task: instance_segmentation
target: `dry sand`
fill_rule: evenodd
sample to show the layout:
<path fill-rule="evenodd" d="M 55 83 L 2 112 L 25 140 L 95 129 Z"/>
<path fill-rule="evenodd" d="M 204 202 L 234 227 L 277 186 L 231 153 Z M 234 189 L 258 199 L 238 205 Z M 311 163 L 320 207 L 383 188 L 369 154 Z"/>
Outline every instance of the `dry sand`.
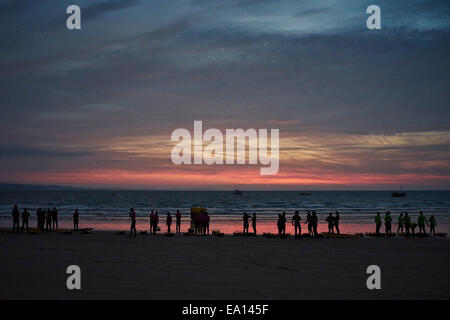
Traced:
<path fill-rule="evenodd" d="M 0 233 L 0 299 L 195 299 L 450 299 L 450 238 L 408 238 L 314 239 L 285 239 L 257 237 L 174 237 L 139 235 L 134 240 L 111 232 L 93 232 L 89 234 L 12 234 Z M 66 287 L 66 267 L 72 264 L 80 265 L 82 272 L 82 289 L 70 291 Z M 366 267 L 374 263 L 381 267 L 382 290 L 368 290 L 366 286 Z"/>

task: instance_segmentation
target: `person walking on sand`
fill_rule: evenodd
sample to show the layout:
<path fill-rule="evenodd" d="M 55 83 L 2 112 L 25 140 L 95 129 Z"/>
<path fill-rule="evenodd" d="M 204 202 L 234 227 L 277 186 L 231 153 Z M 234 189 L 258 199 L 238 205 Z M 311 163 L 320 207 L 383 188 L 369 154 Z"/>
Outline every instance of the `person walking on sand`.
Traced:
<path fill-rule="evenodd" d="M 53 229 L 59 230 L 58 229 L 58 211 L 55 206 L 54 208 L 53 206 L 52 215 L 52 223 Z"/>
<path fill-rule="evenodd" d="M 422 211 L 420 211 L 418 219 L 419 233 L 421 235 L 427 235 L 425 227 L 425 222 L 428 226 L 429 224 L 425 216 L 424 216 Z"/>
<path fill-rule="evenodd" d="M 429 219 L 429 225 L 430 231 L 430 235 L 435 235 L 435 227 L 437 224 L 437 222 L 434 216 L 435 215 L 431 215 Z"/>
<path fill-rule="evenodd" d="M 172 217 L 169 211 L 167 214 L 166 221 L 167 229 L 167 233 L 169 233 L 170 235 L 171 231 Z"/>
<path fill-rule="evenodd" d="M 250 217 L 250 215 L 249 215 L 245 212 L 244 211 L 243 218 L 243 232 L 244 234 L 248 234 L 249 230 L 249 221 L 248 221 Z"/>
<path fill-rule="evenodd" d="M 176 215 L 176 233 L 179 234 L 181 233 L 181 220 L 182 216 L 179 210 L 177 210 Z"/>
<path fill-rule="evenodd" d="M 376 230 L 376 234 L 379 235 L 380 233 L 381 223 L 382 225 L 381 219 L 380 212 L 377 212 L 377 214 L 375 218 Z"/>
<path fill-rule="evenodd" d="M 252 218 L 252 226 L 253 232 L 256 236 L 257 233 L 256 228 L 256 222 L 257 220 L 256 213 L 253 213 Z"/>
<path fill-rule="evenodd" d="M 403 233 L 404 223 L 404 217 L 402 212 L 398 218 L 398 223 L 397 234 Z"/>
<path fill-rule="evenodd" d="M 328 233 L 333 234 L 334 234 L 334 216 L 333 218 L 332 213 L 329 213 L 329 216 L 324 220 L 328 222 Z"/>
<path fill-rule="evenodd" d="M 406 212 L 404 216 L 404 225 L 406 234 L 408 235 L 410 234 L 411 220 L 410 215 L 409 217 L 408 212 Z"/>
<path fill-rule="evenodd" d="M 340 215 L 338 211 L 336 211 L 334 221 L 334 226 L 336 230 L 336 232 L 339 236 L 340 233 L 339 226 Z"/>
<path fill-rule="evenodd" d="M 136 229 L 136 213 L 134 209 L 135 208 L 131 208 L 129 212 L 129 216 L 131 220 L 130 233 L 130 239 L 133 235 L 133 231 L 134 232 L 134 236 L 135 238 L 137 234 Z"/>
<path fill-rule="evenodd" d="M 386 235 L 390 235 L 392 234 L 391 229 L 392 218 L 390 214 L 390 211 L 387 211 L 384 218 L 385 222 L 385 229 Z"/>
<path fill-rule="evenodd" d="M 318 227 L 318 219 L 317 215 L 315 211 L 313 211 L 312 216 L 312 227 L 314 236 L 317 237 L 318 235 L 317 229 Z"/>
<path fill-rule="evenodd" d="M 52 231 L 52 213 L 50 209 L 47 209 L 46 212 L 46 232 L 50 231 L 48 230 Z"/>
<path fill-rule="evenodd" d="M 294 227 L 295 231 L 295 236 L 300 235 L 301 235 L 301 218 L 298 210 L 296 210 L 292 218 L 291 223 Z"/>
<path fill-rule="evenodd" d="M 22 226 L 21 231 L 23 232 L 24 229 L 26 225 L 26 227 L 27 233 L 29 230 L 29 218 L 30 214 L 27 209 L 28 208 L 25 208 L 21 215 L 22 219 Z"/>
<path fill-rule="evenodd" d="M 80 228 L 78 227 L 79 221 L 79 214 L 78 209 L 75 209 L 75 212 L 73 214 L 73 228 L 74 230 L 78 230 Z"/>
<path fill-rule="evenodd" d="M 13 233 L 16 229 L 18 233 L 19 231 L 19 221 L 20 213 L 18 208 L 16 204 L 13 208 L 12 212 L 13 222 L 13 229 L 12 227 Z"/>

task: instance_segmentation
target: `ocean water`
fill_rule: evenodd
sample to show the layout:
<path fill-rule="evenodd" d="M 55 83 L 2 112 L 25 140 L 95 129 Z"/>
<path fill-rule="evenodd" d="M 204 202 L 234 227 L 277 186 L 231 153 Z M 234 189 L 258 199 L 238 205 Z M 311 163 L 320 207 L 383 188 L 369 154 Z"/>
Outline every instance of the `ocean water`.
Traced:
<path fill-rule="evenodd" d="M 374 214 L 379 211 L 383 213 L 390 210 L 395 223 L 400 212 L 409 212 L 414 222 L 420 210 L 427 216 L 434 214 L 438 222 L 438 232 L 450 232 L 450 191 L 406 191 L 406 196 L 402 198 L 393 198 L 390 191 L 311 191 L 309 195 L 303 195 L 299 192 L 289 191 L 244 191 L 242 195 L 236 195 L 229 191 L 56 191 L 0 191 L 0 226 L 5 227 L 11 225 L 11 211 L 14 204 L 18 205 L 21 210 L 26 207 L 30 210 L 32 226 L 37 208 L 58 207 L 60 223 L 64 227 L 70 227 L 72 214 L 76 208 L 80 213 L 80 227 L 92 227 L 105 230 L 116 230 L 128 228 L 128 211 L 132 207 L 136 210 L 138 221 L 138 228 L 145 229 L 148 224 L 148 215 L 151 210 L 159 211 L 161 222 L 169 210 L 173 214 L 178 208 L 183 214 L 183 229 L 187 229 L 188 225 L 190 207 L 199 205 L 205 207 L 211 216 L 211 229 L 219 229 L 228 233 L 241 230 L 242 212 L 257 213 L 258 221 L 258 229 L 262 232 L 275 232 L 277 214 L 285 211 L 289 218 L 295 210 L 300 210 L 303 220 L 305 209 L 314 210 L 318 213 L 321 224 L 318 231 L 325 231 L 326 225 L 323 221 L 329 212 L 339 211 L 341 215 L 341 232 L 361 232 L 372 231 Z M 161 227 L 165 224 L 160 222 Z"/>

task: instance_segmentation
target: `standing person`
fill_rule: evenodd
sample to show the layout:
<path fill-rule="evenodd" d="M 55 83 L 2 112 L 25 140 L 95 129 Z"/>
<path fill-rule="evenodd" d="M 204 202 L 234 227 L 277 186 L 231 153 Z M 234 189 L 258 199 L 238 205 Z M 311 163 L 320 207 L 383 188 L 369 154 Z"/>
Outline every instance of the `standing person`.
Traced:
<path fill-rule="evenodd" d="M 37 229 L 41 231 L 45 230 L 44 229 L 45 219 L 45 217 L 41 208 L 39 208 L 36 213 L 37 219 Z"/>
<path fill-rule="evenodd" d="M 177 210 L 176 215 L 176 233 L 179 234 L 181 233 L 181 220 L 182 216 L 179 210 Z"/>
<path fill-rule="evenodd" d="M 46 231 L 52 230 L 52 213 L 50 209 L 47 209 L 46 212 Z"/>
<path fill-rule="evenodd" d="M 310 210 L 307 211 L 307 215 L 305 223 L 306 225 L 307 223 L 308 233 L 311 237 L 313 235 L 312 220 L 312 216 Z"/>
<path fill-rule="evenodd" d="M 291 224 L 294 226 L 295 230 L 295 236 L 300 235 L 301 235 L 301 218 L 298 210 L 296 210 L 292 218 Z"/>
<path fill-rule="evenodd" d="M 317 227 L 318 229 L 318 219 L 317 215 L 315 211 L 313 211 L 312 216 L 312 228 L 314 236 L 318 236 Z"/>
<path fill-rule="evenodd" d="M 253 232 L 256 236 L 257 231 L 256 230 L 256 222 L 257 220 L 256 213 L 253 213 L 252 218 L 252 226 Z"/>
<path fill-rule="evenodd" d="M 422 211 L 420 211 L 418 219 L 419 233 L 421 235 L 427 235 L 425 227 L 425 222 L 428 226 L 429 224 L 425 216 L 424 216 Z"/>
<path fill-rule="evenodd" d="M 167 233 L 171 233 L 171 228 L 170 230 L 172 222 L 172 217 L 169 211 L 167 214 L 166 221 L 167 229 Z"/>
<path fill-rule="evenodd" d="M 284 235 L 286 234 L 285 229 L 286 231 L 286 212 L 284 212 L 280 215 L 279 216 L 279 222 L 278 220 L 279 228 L 279 233 L 280 235 Z"/>
<path fill-rule="evenodd" d="M 78 230 L 79 216 L 78 209 L 75 209 L 75 212 L 73 214 L 73 228 L 74 230 Z"/>
<path fill-rule="evenodd" d="M 208 236 L 209 234 L 210 222 L 210 218 L 208 212 L 205 212 L 205 216 L 206 232 Z"/>
<path fill-rule="evenodd" d="M 250 217 L 250 215 L 249 215 L 245 212 L 244 211 L 243 218 L 243 232 L 244 234 L 248 234 L 249 230 L 249 221 L 248 221 Z"/>
<path fill-rule="evenodd" d="M 154 217 L 154 210 L 151 210 L 151 213 L 149 215 L 150 233 L 154 232 L 153 231 L 153 227 Z"/>
<path fill-rule="evenodd" d="M 338 211 L 336 211 L 334 220 L 334 224 L 336 231 L 337 234 L 340 234 L 339 225 L 340 215 Z"/>
<path fill-rule="evenodd" d="M 155 211 L 154 217 L 153 228 L 153 234 L 156 234 L 158 228 L 159 218 L 158 211 Z"/>
<path fill-rule="evenodd" d="M 430 234 L 434 236 L 435 234 L 435 227 L 437 224 L 437 222 L 434 216 L 435 215 L 431 215 L 429 220 Z"/>
<path fill-rule="evenodd" d="M 381 219 L 380 212 L 377 212 L 377 214 L 375 218 L 376 230 L 376 234 L 379 235 L 380 233 L 381 223 L 382 225 Z"/>
<path fill-rule="evenodd" d="M 55 206 L 54 208 L 53 206 L 52 215 L 52 221 L 53 229 L 59 230 L 58 229 L 58 211 Z"/>
<path fill-rule="evenodd" d="M 410 215 L 409 217 L 408 212 L 406 212 L 404 218 L 404 223 L 406 234 L 408 235 L 410 234 L 411 220 Z"/>
<path fill-rule="evenodd" d="M 13 231 L 17 230 L 18 233 L 19 231 L 19 221 L 20 213 L 18 208 L 16 204 L 13 208 L 12 212 L 13 222 Z"/>
<path fill-rule="evenodd" d="M 22 227 L 21 231 L 23 232 L 25 225 L 26 227 L 27 233 L 29 230 L 29 217 L 30 215 L 27 209 L 28 208 L 25 208 L 21 215 L 22 219 Z"/>
<path fill-rule="evenodd" d="M 404 217 L 402 212 L 398 218 L 398 223 L 397 234 L 403 233 L 404 223 Z"/>
<path fill-rule="evenodd" d="M 333 218 L 332 213 L 329 213 L 329 216 L 324 220 L 328 222 L 328 233 L 334 234 L 334 216 Z"/>
<path fill-rule="evenodd" d="M 385 222 L 385 229 L 386 235 L 390 235 L 392 234 L 391 229 L 392 218 L 390 214 L 390 211 L 387 211 L 384 218 Z"/>
<path fill-rule="evenodd" d="M 134 208 L 131 208 L 129 212 L 129 216 L 131 220 L 130 233 L 130 239 L 133 235 L 133 231 L 134 232 L 134 236 L 135 238 L 137 234 L 136 229 L 136 214 Z"/>

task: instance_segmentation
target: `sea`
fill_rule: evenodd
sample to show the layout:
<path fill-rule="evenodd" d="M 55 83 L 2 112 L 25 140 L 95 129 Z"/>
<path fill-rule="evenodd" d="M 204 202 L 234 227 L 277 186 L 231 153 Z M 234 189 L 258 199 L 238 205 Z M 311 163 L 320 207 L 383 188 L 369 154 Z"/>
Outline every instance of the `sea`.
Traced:
<path fill-rule="evenodd" d="M 72 228 L 72 214 L 76 208 L 80 214 L 80 228 L 92 228 L 96 230 L 127 230 L 129 226 L 129 209 L 134 208 L 137 215 L 137 230 L 147 230 L 149 226 L 149 214 L 151 210 L 158 211 L 160 218 L 160 229 L 166 231 L 165 218 L 168 212 L 175 213 L 178 209 L 182 214 L 182 231 L 187 231 L 190 224 L 190 207 L 201 206 L 206 208 L 211 218 L 210 230 L 217 230 L 228 234 L 242 230 L 242 216 L 244 212 L 250 214 L 257 213 L 257 232 L 276 232 L 276 221 L 279 213 L 285 212 L 288 219 L 288 232 L 294 232 L 289 220 L 295 210 L 299 210 L 304 222 L 306 210 L 315 210 L 319 217 L 319 232 L 326 231 L 328 226 L 324 220 L 329 213 L 339 211 L 341 217 L 340 222 L 341 233 L 374 232 L 374 217 L 378 211 L 383 215 L 386 211 L 390 211 L 394 221 L 393 232 L 397 228 L 396 224 L 398 215 L 403 212 L 408 212 L 413 221 L 417 221 L 418 212 L 423 211 L 426 217 L 434 215 L 437 220 L 437 231 L 448 233 L 450 229 L 450 191 L 405 191 L 405 197 L 392 197 L 392 191 L 244 191 L 239 196 L 230 191 L 127 191 L 72 190 L 44 191 L 0 191 L 0 227 L 5 228 L 12 226 L 11 210 L 16 203 L 21 211 L 27 207 L 31 215 L 30 222 L 33 227 L 36 222 L 36 210 L 56 207 L 59 212 L 59 227 Z"/>

